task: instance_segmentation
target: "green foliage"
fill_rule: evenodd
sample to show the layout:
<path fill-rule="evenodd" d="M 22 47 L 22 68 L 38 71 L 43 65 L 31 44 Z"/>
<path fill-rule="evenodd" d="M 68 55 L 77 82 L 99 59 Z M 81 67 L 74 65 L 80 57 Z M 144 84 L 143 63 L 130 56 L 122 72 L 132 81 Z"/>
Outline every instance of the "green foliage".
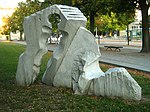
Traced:
<path fill-rule="evenodd" d="M 93 13 L 95 18 L 95 22 L 94 23 L 93 22 L 94 27 L 91 25 L 89 26 L 94 28 L 96 26 L 100 27 L 104 32 L 104 30 L 108 31 L 109 29 L 113 30 L 120 29 L 124 29 L 126 25 L 127 25 L 132 22 L 133 22 L 135 13 L 135 9 L 136 5 L 133 0 L 126 0 L 128 1 L 122 0 L 89 0 L 73 0 L 73 5 L 79 8 L 86 15 L 89 20 L 90 18 L 90 16 L 94 16 L 89 14 L 92 12 Z M 93 21 L 91 17 L 90 23 Z M 102 23 L 100 24 L 96 24 L 98 23 Z M 95 23 L 96 23 L 95 26 L 94 24 Z M 105 28 L 104 26 L 105 24 Z M 106 26 L 107 25 L 109 26 Z"/>
<path fill-rule="evenodd" d="M 56 33 L 57 31 L 58 33 L 58 25 L 60 21 L 60 16 L 57 14 L 51 14 L 49 18 L 49 20 L 52 25 L 52 31 Z"/>
<path fill-rule="evenodd" d="M 41 4 L 38 0 L 30 1 L 32 0 L 28 0 L 25 2 L 21 2 L 19 3 L 17 8 L 16 8 L 14 13 L 13 13 L 11 17 L 9 17 L 5 18 L 5 25 L 3 26 L 4 32 L 3 30 L 3 34 L 9 34 L 11 32 L 16 32 L 18 29 L 22 34 L 23 30 L 23 25 L 24 17 L 28 16 L 48 6 L 48 4 L 46 3 L 41 5 Z"/>
<path fill-rule="evenodd" d="M 0 96 L 0 111 L 3 112 L 7 112 L 11 111 L 16 112 L 21 112 L 19 111 L 27 112 L 31 111 L 32 112 L 58 112 L 62 111 L 67 112 L 117 112 L 149 112 L 150 110 L 150 79 L 144 77 L 136 74 L 139 74 L 137 73 L 132 75 L 137 82 L 139 83 L 142 88 L 142 91 L 143 97 L 141 101 L 131 101 L 125 100 L 118 98 L 113 98 L 90 96 L 86 95 L 82 96 L 73 94 L 73 92 L 71 89 L 63 88 L 58 88 L 50 86 L 45 85 L 41 83 L 41 78 L 43 74 L 46 67 L 46 64 L 48 60 L 51 55 L 51 53 L 46 54 L 43 58 L 41 68 L 40 75 L 37 80 L 32 86 L 28 87 L 22 87 L 16 86 L 15 81 L 15 77 L 18 61 L 19 55 L 25 50 L 25 46 L 12 43 L 4 43 L 0 42 Z M 106 70 L 109 68 L 103 65 L 101 69 Z"/>
<path fill-rule="evenodd" d="M 21 32 L 23 32 L 23 21 L 24 17 L 28 16 L 50 5 L 56 4 L 60 4 L 76 6 L 77 7 L 87 16 L 89 22 L 88 27 L 88 28 L 92 27 L 91 31 L 92 30 L 93 32 L 94 27 L 97 26 L 102 30 L 109 30 L 124 29 L 125 25 L 129 24 L 133 19 L 134 15 L 134 8 L 130 6 L 132 3 L 130 0 L 126 1 L 121 0 L 122 2 L 115 0 L 72 0 L 45 0 L 45 2 L 43 3 L 38 2 L 38 0 L 30 1 L 32 0 L 28 0 L 25 2 L 20 2 L 19 5 L 16 10 L 11 17 L 9 17 L 4 28 L 5 30 L 6 31 L 2 33 L 7 33 L 7 34 L 11 31 L 16 32 L 14 31 L 18 30 Z M 57 18 L 59 17 L 54 17 L 50 16 L 52 17 L 51 20 L 50 20 L 54 28 L 53 30 L 56 31 L 57 27 L 58 20 Z M 122 8 L 122 3 L 124 3 L 123 7 Z M 95 23 L 94 18 L 95 17 L 96 21 Z M 95 16 L 94 17 L 90 17 L 93 16 Z M 96 25 L 93 24 L 96 23 Z M 5 27 L 7 26 L 8 28 Z M 53 21 L 54 19 L 54 23 Z M 9 27 L 9 31 L 8 29 Z"/>
<path fill-rule="evenodd" d="M 107 14 L 108 15 L 103 15 L 99 17 L 96 18 L 97 22 L 96 20 L 96 24 L 99 30 L 102 31 L 106 31 L 107 32 L 115 30 L 125 29 L 126 26 L 122 24 L 123 25 L 119 25 L 118 22 L 118 20 L 115 13 L 112 12 L 110 16 Z"/>
<path fill-rule="evenodd" d="M 134 17 L 133 15 L 131 16 L 128 14 L 130 13 L 118 14 L 111 12 L 109 15 L 108 13 L 104 15 L 100 15 L 95 18 L 96 22 L 96 25 L 100 31 L 107 32 L 115 30 L 117 31 L 118 30 L 125 30 L 126 26 L 130 23 L 134 21 Z"/>
<path fill-rule="evenodd" d="M 118 13 L 128 13 L 126 12 L 131 13 L 135 13 L 135 10 L 137 6 L 137 4 L 136 0 L 108 0 L 111 4 L 113 7 L 111 9 L 113 12 Z"/>
<path fill-rule="evenodd" d="M 5 24 L 1 27 L 0 32 L 2 35 L 9 35 L 10 33 L 10 26 L 9 28 L 11 21 L 9 20 L 11 20 L 9 16 L 5 17 L 3 17 L 2 20 Z"/>
<path fill-rule="evenodd" d="M 12 13 L 11 20 L 11 31 L 14 31 L 19 30 L 21 33 L 23 30 L 23 23 L 24 17 L 28 16 L 42 9 L 42 7 L 41 7 L 39 2 L 38 1 L 34 1 L 28 0 L 25 2 L 20 2 L 18 5 L 18 6 L 13 14 Z"/>
<path fill-rule="evenodd" d="M 45 0 L 45 4 L 46 3 L 53 5 L 56 4 L 69 5 L 71 6 L 72 4 L 72 0 Z"/>
<path fill-rule="evenodd" d="M 73 0 L 73 6 L 75 6 L 79 8 L 90 21 L 90 27 L 92 27 L 92 29 L 90 28 L 91 31 L 95 30 L 93 28 L 97 26 L 102 31 L 116 30 L 125 29 L 126 25 L 130 23 L 134 20 L 135 9 L 135 5 L 133 1 L 131 0 L 126 0 L 128 1 L 123 0 L 119 1 L 120 0 Z M 95 17 L 90 17 L 93 16 Z"/>

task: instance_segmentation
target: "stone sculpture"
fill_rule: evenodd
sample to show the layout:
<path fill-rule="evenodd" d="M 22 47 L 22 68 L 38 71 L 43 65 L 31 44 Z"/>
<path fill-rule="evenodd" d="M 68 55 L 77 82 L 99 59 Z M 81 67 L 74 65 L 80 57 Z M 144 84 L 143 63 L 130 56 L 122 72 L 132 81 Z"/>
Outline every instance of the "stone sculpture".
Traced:
<path fill-rule="evenodd" d="M 80 75 L 78 79 L 77 88 L 74 90 L 76 94 L 86 94 L 95 95 L 99 96 L 99 95 L 103 96 L 107 96 L 111 97 L 114 96 L 121 97 L 125 99 L 140 100 L 141 98 L 141 88 L 137 83 L 131 76 L 127 71 L 126 69 L 122 68 L 112 68 L 107 71 L 106 71 L 104 76 L 101 76 L 97 78 L 93 78 L 89 77 L 86 75 Z"/>
<path fill-rule="evenodd" d="M 39 73 L 40 69 L 41 59 L 44 54 L 47 53 L 47 47 L 46 42 L 47 44 L 47 39 L 51 33 L 51 28 L 52 28 L 51 24 L 48 20 L 48 16 L 53 12 L 49 12 L 50 9 L 46 9 L 39 12 L 33 14 L 29 16 L 24 18 L 23 29 L 24 27 L 24 32 L 26 37 L 27 47 L 25 52 L 20 55 L 19 60 L 16 76 L 16 81 L 18 85 L 24 86 L 28 86 L 34 82 L 36 78 Z"/>
<path fill-rule="evenodd" d="M 111 69 L 104 73 L 100 68 L 99 65 L 100 52 L 98 47 L 95 41 L 93 34 L 85 28 L 86 22 L 86 18 L 81 12 L 78 8 L 60 5 L 54 5 L 47 8 L 30 16 L 25 18 L 24 25 L 25 34 L 27 39 L 27 49 L 20 57 L 17 72 L 16 79 L 18 85 L 27 86 L 33 83 L 37 76 L 39 72 L 40 68 L 40 63 L 42 56 L 47 52 L 47 48 L 46 41 L 50 34 L 51 36 L 51 30 L 52 26 L 48 20 L 48 15 L 55 13 L 60 15 L 61 20 L 58 26 L 58 28 L 62 35 L 62 37 L 47 65 L 47 68 L 42 78 L 42 82 L 48 85 L 68 87 L 73 89 L 76 94 L 89 94 L 105 96 L 117 96 L 126 99 L 141 100 L 141 88 L 138 84 L 130 75 L 124 68 L 115 68 Z"/>

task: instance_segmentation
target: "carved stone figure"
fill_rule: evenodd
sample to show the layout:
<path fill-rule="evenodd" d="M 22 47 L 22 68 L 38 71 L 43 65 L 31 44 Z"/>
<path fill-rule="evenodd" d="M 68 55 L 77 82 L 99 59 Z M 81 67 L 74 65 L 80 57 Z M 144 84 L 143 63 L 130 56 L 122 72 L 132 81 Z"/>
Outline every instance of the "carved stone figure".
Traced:
<path fill-rule="evenodd" d="M 76 94 L 88 94 L 105 96 L 114 97 L 114 96 L 121 97 L 125 99 L 141 100 L 141 88 L 138 84 L 130 75 L 124 68 L 116 68 L 108 70 L 105 74 L 100 68 L 99 65 L 99 59 L 101 55 L 98 47 L 95 41 L 93 34 L 85 28 L 86 23 L 87 19 L 81 12 L 78 8 L 68 6 L 60 5 L 54 5 L 45 9 L 30 16 L 25 18 L 24 23 L 24 29 L 27 41 L 27 46 L 26 50 L 20 57 L 16 76 L 17 84 L 23 86 L 28 86 L 34 82 L 38 74 L 40 69 L 41 59 L 43 55 L 47 52 L 47 46 L 46 42 L 47 38 L 51 35 L 51 31 L 52 27 L 50 22 L 48 20 L 49 15 L 56 13 L 60 16 L 61 20 L 58 26 L 58 28 L 62 35 L 62 37 L 47 65 L 47 68 L 42 78 L 42 82 L 48 85 L 68 87 L 73 89 Z"/>
<path fill-rule="evenodd" d="M 47 48 L 46 43 L 47 39 L 49 36 L 51 32 L 51 22 L 50 24 L 47 20 L 49 14 L 48 10 L 43 10 L 41 11 L 36 13 L 29 16 L 25 18 L 24 17 L 23 29 L 24 27 L 24 32 L 26 37 L 27 47 L 25 52 L 20 55 L 19 60 L 16 76 L 16 80 L 18 85 L 24 86 L 28 86 L 34 82 L 36 78 L 39 73 L 40 69 L 41 59 L 44 54 L 47 53 Z"/>

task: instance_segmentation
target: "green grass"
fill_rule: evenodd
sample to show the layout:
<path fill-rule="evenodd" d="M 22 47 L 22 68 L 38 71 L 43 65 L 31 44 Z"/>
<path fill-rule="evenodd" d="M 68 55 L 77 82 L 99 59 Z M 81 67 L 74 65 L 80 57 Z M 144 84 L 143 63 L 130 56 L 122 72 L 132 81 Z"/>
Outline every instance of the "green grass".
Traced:
<path fill-rule="evenodd" d="M 46 54 L 43 59 L 42 62 L 41 71 L 39 76 L 37 80 L 34 84 L 29 87 L 20 87 L 16 86 L 15 81 L 15 75 L 17 67 L 18 62 L 18 58 L 23 51 L 25 50 L 25 46 L 12 43 L 4 43 L 0 42 L 0 112 L 47 112 L 53 112 L 51 111 L 58 112 L 62 111 L 67 112 L 150 112 L 150 79 L 147 78 L 143 76 L 142 77 L 140 73 L 133 73 L 131 72 L 132 75 L 142 88 L 142 94 L 143 97 L 141 101 L 130 101 L 117 98 L 109 98 L 98 96 L 100 97 L 92 96 L 87 96 L 89 95 L 82 96 L 78 95 L 74 95 L 72 90 L 71 89 L 63 88 L 59 88 L 48 86 L 45 85 L 41 83 L 41 78 L 46 66 L 46 64 L 51 54 L 51 53 Z M 102 66 L 103 71 L 108 69 L 108 67 L 104 65 L 102 65 Z"/>

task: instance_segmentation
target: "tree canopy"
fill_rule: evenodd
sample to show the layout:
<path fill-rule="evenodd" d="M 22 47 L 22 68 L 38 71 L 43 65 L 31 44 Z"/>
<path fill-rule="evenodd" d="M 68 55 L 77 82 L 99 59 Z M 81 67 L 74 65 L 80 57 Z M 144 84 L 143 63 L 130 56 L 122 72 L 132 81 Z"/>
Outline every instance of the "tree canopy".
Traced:
<path fill-rule="evenodd" d="M 8 18 L 8 22 L 7 26 L 9 26 L 10 27 L 10 31 L 14 31 L 18 30 L 21 32 L 23 32 L 23 27 L 22 25 L 24 16 L 29 16 L 29 15 L 46 7 L 47 6 L 55 4 L 59 4 L 75 6 L 79 8 L 84 14 L 88 19 L 90 24 L 89 27 L 91 32 L 94 34 L 95 25 L 99 27 L 99 29 L 112 30 L 122 29 L 126 27 L 124 26 L 127 25 L 132 22 L 134 17 L 135 11 L 136 9 L 140 9 L 142 13 L 142 48 L 141 52 L 150 52 L 150 41 L 149 34 L 148 15 L 148 11 L 150 4 L 150 0 L 45 0 L 45 2 L 43 3 L 41 3 L 37 0 L 32 1 L 30 0 L 25 1 L 27 2 L 23 2 L 19 3 L 19 5 L 16 10 L 10 18 Z M 4 27 L 5 29 L 6 27 L 6 26 Z"/>
<path fill-rule="evenodd" d="M 36 12 L 40 10 L 45 7 L 47 6 L 41 6 L 41 3 L 39 1 L 35 0 L 35 1 L 28 0 L 25 2 L 20 2 L 18 5 L 18 6 L 15 11 L 12 15 L 12 16 L 5 18 L 5 25 L 3 26 L 4 30 L 2 33 L 5 34 L 9 34 L 11 30 L 11 32 L 16 32 L 17 30 L 20 31 L 20 39 L 22 39 L 23 27 L 23 23 L 24 17 L 31 15 L 31 14 Z"/>
<path fill-rule="evenodd" d="M 124 24 L 126 24 L 127 20 L 131 20 L 129 19 L 125 20 L 124 18 L 126 17 L 128 13 L 124 13 L 124 12 L 121 14 L 114 13 L 111 11 L 113 11 L 111 6 L 112 2 L 108 0 L 93 0 L 95 1 L 89 0 L 45 0 L 45 2 L 43 3 L 38 2 L 38 0 L 33 1 L 29 0 L 25 1 L 27 2 L 23 2 L 19 3 L 19 5 L 16 10 L 10 18 L 11 20 L 9 26 L 10 26 L 10 30 L 13 31 L 20 30 L 18 31 L 23 32 L 23 20 L 25 16 L 28 16 L 33 13 L 44 8 L 49 4 L 51 5 L 55 4 L 59 4 L 70 5 L 78 7 L 86 16 L 90 22 L 90 27 L 89 27 L 92 33 L 94 33 L 94 30 L 95 26 L 100 26 L 98 27 L 101 29 L 109 29 L 113 30 L 121 28 L 124 28 Z M 103 20 L 103 24 L 99 24 L 97 23 L 102 23 L 99 21 L 103 19 L 105 19 L 105 25 Z M 97 24 L 96 25 L 95 24 L 95 19 Z M 118 6 L 120 5 L 116 5 L 116 7 Z M 100 19 L 98 19 L 99 16 Z M 94 17 L 98 17 L 96 18 Z M 55 24 L 54 26 L 56 26 Z"/>
<path fill-rule="evenodd" d="M 23 23 L 24 17 L 31 15 L 31 14 L 36 12 L 42 9 L 41 4 L 40 6 L 40 2 L 36 1 L 27 0 L 26 2 L 21 2 L 19 3 L 17 8 L 13 14 L 12 13 L 11 20 L 12 20 L 11 23 L 11 31 L 14 31 L 19 30 L 22 34 L 23 30 Z"/>
<path fill-rule="evenodd" d="M 5 16 L 7 17 L 3 17 L 2 20 L 5 24 L 1 27 L 1 32 L 0 33 L 4 35 L 9 35 L 10 31 L 10 27 L 8 26 L 12 26 L 10 24 L 10 20 L 11 20 L 9 16 Z"/>
<path fill-rule="evenodd" d="M 95 18 L 96 27 L 101 31 L 104 32 L 110 32 L 114 30 L 117 31 L 121 30 L 125 30 L 127 25 L 132 22 L 134 21 L 134 16 L 130 17 L 129 16 L 131 15 L 123 14 L 118 14 L 111 12 L 110 14 L 100 15 Z M 131 19 L 128 19 L 129 18 Z"/>
<path fill-rule="evenodd" d="M 104 17 L 112 12 L 118 14 L 120 19 L 117 20 L 119 20 L 125 24 L 128 24 L 132 22 L 135 12 L 136 9 L 140 9 L 142 14 L 142 48 L 141 52 L 150 52 L 150 40 L 149 33 L 148 16 L 148 11 L 150 4 L 150 0 L 74 0 L 75 2 L 75 6 L 79 7 L 85 13 L 86 13 L 88 18 L 90 18 L 90 29 L 93 34 L 94 32 L 94 19 L 98 15 L 105 15 Z M 121 17 L 124 16 L 123 18 Z M 107 28 L 109 25 L 108 23 L 108 25 Z M 118 19 L 118 16 L 117 17 Z"/>
<path fill-rule="evenodd" d="M 135 12 L 133 6 L 131 9 L 131 6 L 130 8 L 131 2 L 129 6 L 126 1 L 125 1 L 120 4 L 119 0 L 73 0 L 73 6 L 79 7 L 82 11 L 87 17 L 90 22 L 90 30 L 93 34 L 94 32 L 95 27 L 99 27 L 99 29 L 104 30 L 108 30 L 125 29 L 125 26 L 133 21 L 134 19 Z M 126 3 L 126 5 L 123 9 L 122 7 L 122 4 L 124 3 Z M 129 19 L 126 19 L 127 18 Z"/>
<path fill-rule="evenodd" d="M 150 39 L 149 34 L 148 15 L 148 11 L 150 4 L 150 0 L 112 0 L 112 2 L 113 2 L 118 5 L 113 5 L 112 9 L 114 13 L 115 12 L 118 13 L 127 12 L 125 13 L 135 12 L 136 9 L 141 10 L 142 18 L 142 48 L 141 52 L 150 52 Z"/>

